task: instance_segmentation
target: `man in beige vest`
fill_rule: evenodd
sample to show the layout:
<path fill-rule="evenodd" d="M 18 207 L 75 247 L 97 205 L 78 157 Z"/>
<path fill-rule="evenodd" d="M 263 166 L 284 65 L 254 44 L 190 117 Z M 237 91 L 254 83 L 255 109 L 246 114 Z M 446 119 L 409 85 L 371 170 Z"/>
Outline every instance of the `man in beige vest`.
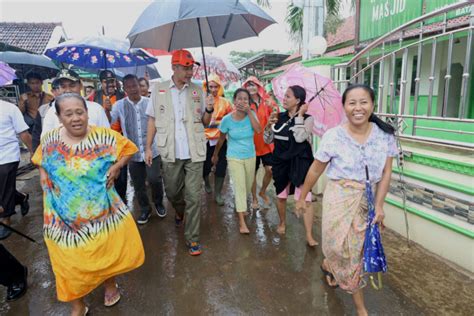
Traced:
<path fill-rule="evenodd" d="M 185 50 L 178 50 L 173 52 L 171 61 L 173 73 L 171 80 L 160 83 L 155 83 L 151 88 L 151 99 L 146 113 L 149 117 L 147 131 L 147 140 L 145 156 L 145 162 L 151 166 L 152 157 L 152 144 L 156 133 L 156 143 L 163 162 L 163 174 L 166 196 L 176 210 L 175 221 L 177 226 L 180 226 L 185 219 L 185 241 L 191 255 L 199 255 L 202 251 L 199 238 L 200 216 L 200 200 L 202 188 L 202 182 L 203 164 L 206 158 L 206 139 L 203 126 L 208 126 L 214 109 L 211 96 L 204 102 L 201 86 L 191 83 L 194 65 L 197 64 L 189 51 Z"/>

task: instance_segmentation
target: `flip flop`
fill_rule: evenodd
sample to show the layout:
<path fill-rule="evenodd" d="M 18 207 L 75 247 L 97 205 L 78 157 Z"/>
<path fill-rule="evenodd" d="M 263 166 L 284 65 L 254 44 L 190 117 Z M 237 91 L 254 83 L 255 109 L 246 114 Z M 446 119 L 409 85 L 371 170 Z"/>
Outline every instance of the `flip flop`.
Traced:
<path fill-rule="evenodd" d="M 104 306 L 109 307 L 111 307 L 115 305 L 120 301 L 121 297 L 120 290 L 119 292 L 118 284 L 115 284 L 116 290 L 117 290 L 116 293 L 111 295 L 106 293 L 104 296 Z"/>
<path fill-rule="evenodd" d="M 89 310 L 89 309 L 86 305 L 85 310 L 83 315 L 86 316 L 88 314 Z"/>
<path fill-rule="evenodd" d="M 327 285 L 332 288 L 336 288 L 338 287 L 337 283 L 336 285 L 332 285 L 328 282 L 326 277 L 329 276 L 329 279 L 330 277 L 331 281 L 335 281 L 335 279 L 334 275 L 330 272 L 324 269 L 322 265 L 320 265 L 320 268 L 324 275 L 324 279 L 325 279 Z"/>

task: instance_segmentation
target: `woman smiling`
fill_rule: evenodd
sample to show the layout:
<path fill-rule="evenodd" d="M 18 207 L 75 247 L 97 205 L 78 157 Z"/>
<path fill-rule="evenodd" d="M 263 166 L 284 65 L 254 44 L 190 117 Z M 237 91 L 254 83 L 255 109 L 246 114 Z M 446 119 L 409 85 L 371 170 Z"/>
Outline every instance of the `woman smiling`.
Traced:
<path fill-rule="evenodd" d="M 398 154 L 394 134 L 394 128 L 377 117 L 374 113 L 374 91 L 366 85 L 356 84 L 347 88 L 343 94 L 342 101 L 347 118 L 347 122 L 328 131 L 324 134 L 313 163 L 306 177 L 300 199 L 297 203 L 297 208 L 302 209 L 305 203 L 303 198 L 310 190 L 327 167 L 326 173 L 329 180 L 324 192 L 322 222 L 322 249 L 325 257 L 321 267 L 329 286 L 334 287 L 338 286 L 352 295 L 358 315 L 367 315 L 362 289 L 365 285 L 362 268 L 362 253 L 367 225 L 367 201 L 365 192 L 366 168 L 371 183 L 376 190 L 375 203 L 376 214 L 373 223 L 381 223 L 384 218 L 383 204 L 389 188 L 392 169 L 392 159 Z"/>

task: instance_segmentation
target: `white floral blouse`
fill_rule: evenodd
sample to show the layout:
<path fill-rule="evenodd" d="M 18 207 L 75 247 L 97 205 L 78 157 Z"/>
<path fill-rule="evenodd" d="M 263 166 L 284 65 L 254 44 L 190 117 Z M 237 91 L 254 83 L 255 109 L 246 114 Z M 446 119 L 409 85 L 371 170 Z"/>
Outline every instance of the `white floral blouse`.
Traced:
<path fill-rule="evenodd" d="M 322 162 L 329 162 L 326 172 L 327 177 L 333 180 L 338 180 L 342 179 L 351 180 L 362 182 L 366 180 L 365 166 L 368 165 L 369 176 L 371 183 L 378 183 L 381 179 L 387 157 L 396 157 L 398 152 L 394 135 L 383 132 L 376 124 L 371 123 L 373 126 L 370 134 L 365 144 L 360 144 L 353 139 L 342 125 L 333 128 L 327 131 L 324 135 L 315 156 L 316 159 Z"/>

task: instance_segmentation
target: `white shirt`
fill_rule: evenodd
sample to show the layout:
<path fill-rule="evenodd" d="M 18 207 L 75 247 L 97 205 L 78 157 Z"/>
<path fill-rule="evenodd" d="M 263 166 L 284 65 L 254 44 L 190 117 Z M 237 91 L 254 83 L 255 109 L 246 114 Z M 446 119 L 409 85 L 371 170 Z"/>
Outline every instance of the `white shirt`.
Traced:
<path fill-rule="evenodd" d="M 110 128 L 110 124 L 104 110 L 101 105 L 97 103 L 89 101 L 85 101 L 88 109 L 88 118 L 89 116 L 88 124 L 97 126 L 102 127 Z M 43 124 L 41 136 L 42 137 L 48 132 L 55 128 L 59 127 L 61 125 L 58 118 L 56 113 L 56 109 L 53 102 L 52 109 L 47 111 L 46 115 L 44 119 Z"/>
<path fill-rule="evenodd" d="M 185 125 L 183 121 L 187 104 L 187 91 L 189 85 L 185 84 L 181 90 L 178 89 L 172 79 L 169 86 L 172 98 L 175 120 L 175 158 L 182 160 L 191 158 L 190 154 L 187 134 Z M 154 86 L 151 93 L 152 97 L 147 109 L 146 114 L 151 117 L 155 117 L 154 109 L 153 105 L 153 96 L 156 92 Z"/>
<path fill-rule="evenodd" d="M 29 129 L 28 125 L 24 122 L 23 115 L 16 105 L 0 100 L 0 165 L 18 161 L 20 161 L 20 150 L 17 135 Z"/>
<path fill-rule="evenodd" d="M 54 100 L 52 104 L 51 102 L 51 106 L 49 102 L 40 106 L 38 109 L 38 113 L 41 117 L 41 121 L 42 125 L 41 125 L 42 127 L 44 123 L 44 119 L 47 113 L 51 107 L 55 107 L 54 106 Z"/>

